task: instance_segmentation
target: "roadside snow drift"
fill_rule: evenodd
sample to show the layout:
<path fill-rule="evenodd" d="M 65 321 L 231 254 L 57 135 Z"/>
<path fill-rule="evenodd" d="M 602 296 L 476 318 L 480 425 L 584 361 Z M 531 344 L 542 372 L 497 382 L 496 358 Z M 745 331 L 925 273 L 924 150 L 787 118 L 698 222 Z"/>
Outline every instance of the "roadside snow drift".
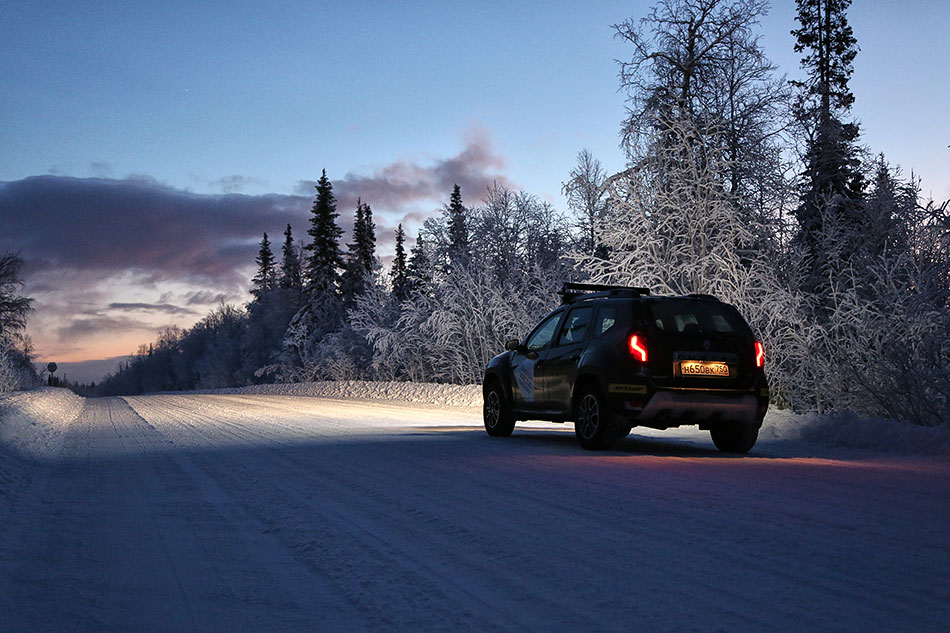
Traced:
<path fill-rule="evenodd" d="M 65 433 L 83 408 L 84 399 L 65 389 L 44 387 L 33 390 L 0 395 L 0 445 L 24 455 L 41 459 L 54 458 L 58 452 Z"/>
<path fill-rule="evenodd" d="M 66 433 L 83 408 L 84 399 L 65 389 L 57 388 L 41 388 L 32 391 L 18 392 L 0 395 L 0 526 L 6 513 L 12 510 L 14 500 L 24 495 L 36 469 L 36 463 L 53 461 L 60 452 Z"/>

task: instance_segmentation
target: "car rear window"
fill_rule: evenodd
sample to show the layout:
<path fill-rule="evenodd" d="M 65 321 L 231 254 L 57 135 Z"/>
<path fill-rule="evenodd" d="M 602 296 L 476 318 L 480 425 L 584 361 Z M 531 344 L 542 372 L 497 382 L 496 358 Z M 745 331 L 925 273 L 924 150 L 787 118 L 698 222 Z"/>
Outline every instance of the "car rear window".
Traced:
<path fill-rule="evenodd" d="M 582 342 L 586 337 L 593 313 L 593 308 L 590 307 L 574 308 L 568 315 L 567 320 L 559 338 L 558 344 L 562 345 Z"/>
<path fill-rule="evenodd" d="M 651 316 L 656 327 L 662 331 L 670 333 L 724 333 L 728 334 L 746 332 L 747 326 L 739 314 L 730 305 L 707 301 L 683 299 L 653 302 L 650 307 Z"/>
<path fill-rule="evenodd" d="M 617 321 L 617 310 L 615 306 L 608 305 L 600 307 L 598 311 L 594 331 L 594 335 L 597 339 L 602 336 L 616 325 Z"/>

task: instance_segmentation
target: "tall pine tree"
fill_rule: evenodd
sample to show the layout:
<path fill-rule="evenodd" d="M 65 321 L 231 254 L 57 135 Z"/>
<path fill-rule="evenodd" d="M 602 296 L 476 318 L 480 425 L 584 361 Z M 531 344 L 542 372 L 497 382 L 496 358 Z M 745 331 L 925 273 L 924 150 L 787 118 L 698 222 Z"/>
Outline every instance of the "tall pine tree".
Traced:
<path fill-rule="evenodd" d="M 450 203 L 446 210 L 448 217 L 449 246 L 448 251 L 450 269 L 454 270 L 465 267 L 470 259 L 469 233 L 466 218 L 466 209 L 463 205 L 459 185 L 455 183 L 450 199 Z"/>
<path fill-rule="evenodd" d="M 845 14 L 851 0 L 797 0 L 799 28 L 791 32 L 796 38 L 795 51 L 804 54 L 800 63 L 808 72 L 807 80 L 791 82 L 799 91 L 796 114 L 808 137 L 800 203 L 795 213 L 799 226 L 798 241 L 802 246 L 809 273 L 803 283 L 806 290 L 820 294 L 824 292 L 825 280 L 843 265 L 861 240 L 863 182 L 856 144 L 859 132 L 857 123 L 845 121 L 855 98 L 848 87 L 858 46 Z"/>
<path fill-rule="evenodd" d="M 254 287 L 252 291 L 255 295 L 259 295 L 276 287 L 276 279 L 275 260 L 271 249 L 269 240 L 266 232 L 264 232 L 258 255 L 255 260 L 258 265 L 258 271 L 256 276 L 252 279 Z"/>
<path fill-rule="evenodd" d="M 367 276 L 376 268 L 375 247 L 376 243 L 375 232 L 375 227 L 370 206 L 358 200 L 353 229 L 353 241 L 347 245 L 346 267 L 344 271 L 341 284 L 342 293 L 347 304 L 352 304 L 356 297 L 365 292 Z"/>
<path fill-rule="evenodd" d="M 341 270 L 344 264 L 339 242 L 343 232 L 336 222 L 338 215 L 336 211 L 336 201 L 332 191 L 332 185 L 327 177 L 325 168 L 316 186 L 316 197 L 312 209 L 308 234 L 313 241 L 304 247 L 310 253 L 306 261 L 306 275 L 308 283 L 308 289 L 311 295 L 333 293 L 338 291 Z"/>
<path fill-rule="evenodd" d="M 401 222 L 397 228 L 395 235 L 395 256 L 390 273 L 392 283 L 393 293 L 397 300 L 402 301 L 406 299 L 409 293 L 410 286 L 409 284 L 407 266 L 407 256 L 404 245 L 405 239 L 405 234 Z"/>
<path fill-rule="evenodd" d="M 409 288 L 412 293 L 423 294 L 428 293 L 433 280 L 432 265 L 425 251 L 425 245 L 421 233 L 417 237 L 415 245 L 412 247 L 409 260 L 407 267 L 407 277 Z"/>
<path fill-rule="evenodd" d="M 301 268 L 296 246 L 293 238 L 291 225 L 288 224 L 284 233 L 285 239 L 282 249 L 282 259 L 280 287 L 288 289 L 301 290 L 303 286 L 301 272 Z"/>

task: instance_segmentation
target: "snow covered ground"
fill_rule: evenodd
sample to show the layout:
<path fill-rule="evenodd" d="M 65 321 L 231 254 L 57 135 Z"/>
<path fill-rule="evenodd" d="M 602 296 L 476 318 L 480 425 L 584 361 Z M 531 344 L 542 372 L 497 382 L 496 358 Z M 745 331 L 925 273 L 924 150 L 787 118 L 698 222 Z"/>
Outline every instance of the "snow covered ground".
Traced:
<path fill-rule="evenodd" d="M 609 451 L 591 454 L 577 447 L 570 424 L 520 424 L 511 438 L 489 438 L 481 429 L 478 388 L 359 383 L 276 386 L 233 393 L 163 395 L 83 400 L 59 389 L 0 396 L 0 471 L 6 492 L 0 513 L 0 631 L 944 631 L 950 618 L 950 466 L 947 429 L 908 429 L 893 422 L 772 413 L 750 457 L 719 454 L 705 433 L 688 427 L 664 432 L 637 430 Z"/>

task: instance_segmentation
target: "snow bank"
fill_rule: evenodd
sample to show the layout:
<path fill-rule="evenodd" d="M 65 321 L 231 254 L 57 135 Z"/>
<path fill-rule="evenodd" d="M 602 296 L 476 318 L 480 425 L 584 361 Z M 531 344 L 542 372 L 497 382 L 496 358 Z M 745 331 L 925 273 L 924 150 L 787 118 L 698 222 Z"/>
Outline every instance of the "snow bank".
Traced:
<path fill-rule="evenodd" d="M 286 395 L 349 399 L 380 399 L 422 403 L 456 407 L 482 407 L 482 393 L 480 385 L 458 385 L 427 383 L 398 382 L 336 381 L 324 381 L 322 382 L 259 385 L 230 389 L 220 389 L 207 392 L 222 394 Z"/>
<path fill-rule="evenodd" d="M 68 390 L 60 388 L 43 387 L 33 390 L 0 395 L 0 448 L 33 458 L 44 459 L 55 457 L 61 447 L 64 434 L 68 427 L 81 411 L 84 405 L 84 399 Z"/>
<path fill-rule="evenodd" d="M 950 455 L 950 427 L 924 427 L 885 418 L 862 418 L 851 412 L 824 414 L 812 413 L 796 414 L 786 410 L 769 410 L 759 436 L 760 440 L 807 441 L 831 446 L 870 449 L 879 451 L 927 455 Z"/>
<path fill-rule="evenodd" d="M 84 405 L 84 399 L 65 389 L 44 387 L 29 391 L 16 392 L 0 395 L 0 525 L 5 523 L 17 500 L 24 494 L 33 478 L 37 461 L 46 461 L 54 458 L 59 454 L 67 428 L 80 413 Z"/>

